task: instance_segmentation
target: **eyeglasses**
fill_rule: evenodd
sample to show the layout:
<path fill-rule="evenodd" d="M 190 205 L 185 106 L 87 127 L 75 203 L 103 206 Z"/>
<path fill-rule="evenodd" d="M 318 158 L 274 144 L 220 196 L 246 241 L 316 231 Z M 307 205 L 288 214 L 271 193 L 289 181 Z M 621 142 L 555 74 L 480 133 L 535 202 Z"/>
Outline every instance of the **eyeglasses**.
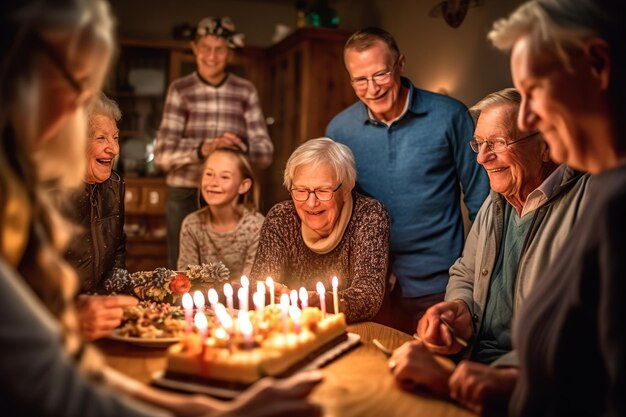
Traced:
<path fill-rule="evenodd" d="M 532 137 L 538 134 L 540 132 L 536 131 L 517 139 L 513 141 L 507 142 L 505 138 L 500 137 L 489 140 L 484 140 L 479 138 L 475 136 L 470 140 L 470 144 L 471 148 L 475 153 L 479 153 L 481 148 L 483 144 L 486 144 L 487 148 L 490 152 L 499 153 L 506 151 L 509 147 L 511 145 Z"/>
<path fill-rule="evenodd" d="M 352 78 L 351 82 L 354 88 L 360 90 L 366 90 L 370 81 L 374 83 L 378 86 L 383 86 L 391 81 L 391 76 L 395 69 L 398 61 L 397 60 L 389 71 L 379 72 L 370 77 L 362 77 Z"/>
<path fill-rule="evenodd" d="M 312 190 L 300 189 L 292 189 L 290 193 L 292 197 L 295 201 L 307 201 L 312 192 L 319 201 L 330 201 L 333 197 L 334 193 L 342 186 L 341 182 L 335 189 L 316 189 Z"/>
<path fill-rule="evenodd" d="M 79 82 L 68 68 L 62 57 L 58 53 L 57 51 L 53 49 L 51 45 L 41 38 L 38 35 L 35 39 L 39 47 L 46 55 L 60 72 L 63 77 L 76 93 L 77 95 L 76 103 L 82 103 L 92 95 L 92 91 Z"/>

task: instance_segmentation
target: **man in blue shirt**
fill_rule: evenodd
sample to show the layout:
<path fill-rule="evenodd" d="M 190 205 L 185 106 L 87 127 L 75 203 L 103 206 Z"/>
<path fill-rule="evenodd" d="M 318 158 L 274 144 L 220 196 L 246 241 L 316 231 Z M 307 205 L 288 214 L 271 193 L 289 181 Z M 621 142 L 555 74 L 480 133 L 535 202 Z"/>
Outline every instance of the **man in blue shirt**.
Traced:
<path fill-rule="evenodd" d="M 353 34 L 344 46 L 344 60 L 355 92 L 360 100 L 337 115 L 327 127 L 326 136 L 349 146 L 356 157 L 359 190 L 383 203 L 391 216 L 390 266 L 391 280 L 396 282 L 390 293 L 390 304 L 379 313 L 379 321 L 409 333 L 415 332 L 417 321 L 429 306 L 442 300 L 448 279 L 448 269 L 460 255 L 463 244 L 463 223 L 460 204 L 462 190 L 472 222 L 489 190 L 487 176 L 477 163 L 469 144 L 473 134 L 474 124 L 465 106 L 455 99 L 415 88 L 409 79 L 401 76 L 406 62 L 391 34 L 379 28 L 367 28 Z"/>

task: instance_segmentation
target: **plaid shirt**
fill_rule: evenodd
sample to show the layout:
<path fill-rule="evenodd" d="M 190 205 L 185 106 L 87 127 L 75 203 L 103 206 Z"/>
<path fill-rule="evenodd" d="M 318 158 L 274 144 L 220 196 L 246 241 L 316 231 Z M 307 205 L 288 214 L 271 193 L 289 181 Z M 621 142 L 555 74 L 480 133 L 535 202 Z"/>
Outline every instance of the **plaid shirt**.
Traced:
<path fill-rule="evenodd" d="M 273 155 L 273 145 L 269 137 L 260 105 L 257 90 L 251 82 L 233 74 L 228 74 L 224 82 L 217 86 L 209 85 L 195 72 L 172 82 L 169 88 L 165 104 L 162 121 L 158 132 L 154 152 L 156 165 L 168 174 L 166 181 L 169 186 L 194 188 L 198 186 L 203 162 L 199 156 L 198 150 L 205 140 L 221 136 L 226 132 L 234 133 L 246 143 L 250 160 L 257 167 L 263 169 L 271 164 Z"/>

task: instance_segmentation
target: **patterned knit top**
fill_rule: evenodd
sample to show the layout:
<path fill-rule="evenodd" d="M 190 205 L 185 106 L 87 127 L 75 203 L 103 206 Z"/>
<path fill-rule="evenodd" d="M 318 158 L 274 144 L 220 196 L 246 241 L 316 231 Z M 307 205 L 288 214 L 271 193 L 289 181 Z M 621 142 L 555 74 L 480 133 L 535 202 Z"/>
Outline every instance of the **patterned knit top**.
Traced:
<path fill-rule="evenodd" d="M 242 217 L 235 229 L 224 233 L 216 232 L 211 228 L 209 207 L 205 207 L 188 215 L 183 221 L 180 236 L 180 250 L 177 265 L 178 270 L 186 270 L 188 265 L 196 265 L 218 261 L 222 261 L 229 270 L 231 279 L 239 279 L 242 274 L 249 274 L 257 250 L 261 228 L 265 217 L 260 213 L 245 209 Z"/>
<path fill-rule="evenodd" d="M 268 276 L 292 289 L 297 289 L 302 286 L 313 292 L 317 281 L 322 281 L 327 289 L 330 290 L 331 276 L 339 277 L 339 296 L 343 301 L 348 322 L 364 321 L 373 318 L 380 308 L 383 299 L 388 261 L 389 237 L 389 218 L 386 210 L 380 202 L 353 192 L 353 211 L 347 227 L 341 240 L 333 250 L 325 254 L 319 254 L 312 251 L 306 246 L 302 236 L 301 221 L 291 200 L 276 204 L 269 212 L 262 228 L 258 251 L 251 274 L 252 280 L 264 280 Z"/>

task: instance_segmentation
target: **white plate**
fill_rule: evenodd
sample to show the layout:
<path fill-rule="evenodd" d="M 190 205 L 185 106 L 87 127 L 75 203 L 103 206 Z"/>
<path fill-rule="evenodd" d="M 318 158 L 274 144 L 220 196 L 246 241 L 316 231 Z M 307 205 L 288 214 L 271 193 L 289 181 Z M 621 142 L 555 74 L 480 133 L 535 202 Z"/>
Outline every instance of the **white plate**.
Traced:
<path fill-rule="evenodd" d="M 115 328 L 109 337 L 109 339 L 133 344 L 139 346 L 153 348 L 164 348 L 178 342 L 180 338 L 153 338 L 155 339 L 136 337 L 132 337 L 120 335 L 120 330 Z"/>
<path fill-rule="evenodd" d="M 165 378 L 165 371 L 158 371 L 153 374 L 152 379 L 153 384 L 161 387 L 179 391 L 194 393 L 204 394 L 224 399 L 233 399 L 242 392 L 242 390 L 219 387 L 190 382 L 179 381 Z M 346 340 L 321 354 L 313 360 L 302 367 L 297 372 L 322 368 L 324 366 L 360 343 L 360 335 L 353 333 L 347 333 L 347 340 Z"/>

